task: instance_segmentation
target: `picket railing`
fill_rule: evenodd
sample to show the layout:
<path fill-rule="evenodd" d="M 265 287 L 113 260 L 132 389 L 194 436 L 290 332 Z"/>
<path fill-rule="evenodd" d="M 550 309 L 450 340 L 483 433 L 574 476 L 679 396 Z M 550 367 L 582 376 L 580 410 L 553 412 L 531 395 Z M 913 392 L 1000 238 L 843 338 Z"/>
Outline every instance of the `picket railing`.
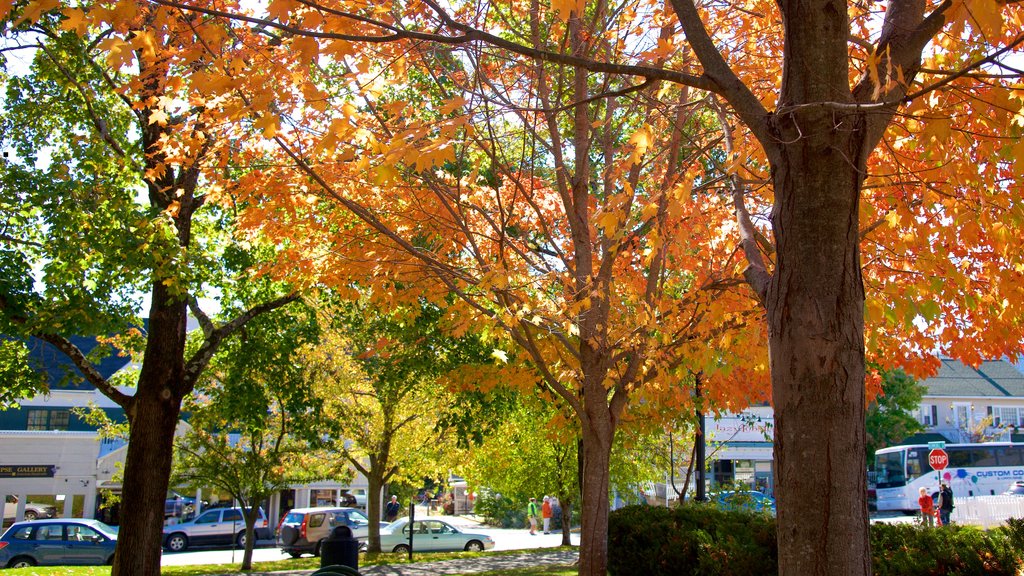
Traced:
<path fill-rule="evenodd" d="M 1024 496 L 1004 495 L 996 495 L 994 496 L 978 496 L 954 499 L 955 507 L 950 517 L 952 523 L 974 525 L 987 529 L 1001 525 L 1009 518 L 1024 518 Z"/>

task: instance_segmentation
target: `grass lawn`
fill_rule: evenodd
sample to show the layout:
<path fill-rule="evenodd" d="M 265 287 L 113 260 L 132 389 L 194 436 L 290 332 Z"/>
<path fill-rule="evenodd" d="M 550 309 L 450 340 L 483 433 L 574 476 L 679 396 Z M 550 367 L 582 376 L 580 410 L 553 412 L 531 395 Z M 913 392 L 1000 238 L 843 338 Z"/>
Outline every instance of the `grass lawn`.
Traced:
<path fill-rule="evenodd" d="M 0 576 L 110 576 L 110 566 L 63 567 L 48 566 L 3 570 Z M 201 576 L 231 574 L 248 574 L 239 570 L 240 563 L 233 564 L 178 566 L 167 566 L 162 568 L 160 576 Z M 578 571 L 573 567 L 548 565 L 528 568 L 519 568 L 511 570 L 500 570 L 482 573 L 476 572 L 473 576 L 532 576 L 536 575 L 575 576 Z M 289 570 L 312 570 L 320 567 L 320 559 L 315 557 L 305 557 L 298 559 L 289 559 L 270 562 L 257 562 L 253 564 L 253 572 L 267 572 Z M 420 553 L 413 555 L 416 563 L 462 558 L 502 555 L 517 555 L 532 552 L 517 550 L 511 551 L 476 553 L 459 552 L 453 553 Z M 381 564 L 401 564 L 408 563 L 408 557 L 403 554 L 382 553 L 375 555 L 360 554 L 360 568 Z M 548 548 L 535 553 L 541 554 L 558 549 Z"/>

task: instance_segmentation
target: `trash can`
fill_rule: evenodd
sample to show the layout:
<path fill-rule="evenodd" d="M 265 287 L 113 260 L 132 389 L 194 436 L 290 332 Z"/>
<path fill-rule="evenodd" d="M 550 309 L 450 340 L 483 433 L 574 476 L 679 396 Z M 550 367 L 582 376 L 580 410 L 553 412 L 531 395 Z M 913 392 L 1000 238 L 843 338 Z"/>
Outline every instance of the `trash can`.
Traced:
<path fill-rule="evenodd" d="M 327 539 L 322 542 L 320 547 L 321 567 L 325 567 L 338 565 L 347 566 L 358 571 L 358 563 L 359 541 L 353 537 L 351 529 L 347 526 L 337 526 L 331 532 Z"/>

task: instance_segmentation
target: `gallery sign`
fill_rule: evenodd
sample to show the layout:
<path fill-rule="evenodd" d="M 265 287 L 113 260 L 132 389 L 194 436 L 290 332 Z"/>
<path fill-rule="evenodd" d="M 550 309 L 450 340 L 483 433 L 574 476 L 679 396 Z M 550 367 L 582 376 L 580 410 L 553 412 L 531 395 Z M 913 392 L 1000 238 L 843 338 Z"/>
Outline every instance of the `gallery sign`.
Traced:
<path fill-rule="evenodd" d="M 54 477 L 56 468 L 56 465 L 0 465 L 0 478 L 35 478 Z"/>

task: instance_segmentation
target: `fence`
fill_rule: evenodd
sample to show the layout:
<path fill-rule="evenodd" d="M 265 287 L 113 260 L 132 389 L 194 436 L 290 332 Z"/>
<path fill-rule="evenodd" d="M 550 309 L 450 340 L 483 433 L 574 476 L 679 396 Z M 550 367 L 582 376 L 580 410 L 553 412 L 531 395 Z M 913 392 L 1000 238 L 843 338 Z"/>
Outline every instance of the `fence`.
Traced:
<path fill-rule="evenodd" d="M 958 498 L 954 501 L 955 507 L 950 518 L 953 523 L 973 525 L 986 529 L 1002 525 L 1009 518 L 1024 518 L 1024 497 L 1011 495 L 997 495 L 993 496 L 981 496 Z"/>

